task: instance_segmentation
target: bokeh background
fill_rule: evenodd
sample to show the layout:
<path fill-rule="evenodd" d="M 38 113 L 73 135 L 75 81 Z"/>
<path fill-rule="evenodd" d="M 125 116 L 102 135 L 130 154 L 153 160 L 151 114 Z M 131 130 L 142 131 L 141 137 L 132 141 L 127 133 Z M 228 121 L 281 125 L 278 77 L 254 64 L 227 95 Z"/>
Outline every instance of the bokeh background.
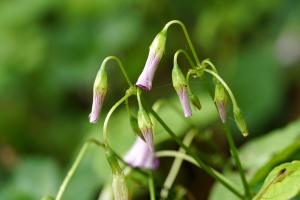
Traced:
<path fill-rule="evenodd" d="M 221 0 L 201 1 L 159 0 L 161 1 L 117 0 L 1 0 L 0 8 L 0 200 L 32 200 L 39 199 L 45 194 L 55 195 L 62 180 L 83 142 L 91 136 L 98 137 L 101 133 L 101 125 L 91 125 L 88 121 L 92 100 L 92 86 L 97 70 L 105 56 L 115 55 L 120 57 L 131 79 L 135 81 L 142 69 L 148 54 L 148 48 L 155 35 L 169 20 L 178 19 L 184 22 L 188 29 L 201 59 L 210 58 L 216 65 L 224 78 L 232 88 L 249 124 L 251 138 L 261 135 L 287 124 L 300 117 L 300 0 L 279 0 L 225 1 Z M 65 195 L 65 199 L 97 199 L 104 183 L 110 180 L 110 171 L 100 149 L 91 147 Z M 166 53 L 158 70 L 152 93 L 147 95 L 153 101 L 159 97 L 176 98 L 170 80 L 173 53 L 179 48 L 188 49 L 181 30 L 174 26 L 169 30 Z M 188 165 L 182 169 L 181 181 L 197 199 L 206 199 L 213 181 L 203 173 Z M 124 154 L 133 141 L 134 135 L 129 128 L 126 114 L 122 108 L 113 118 L 111 129 L 112 142 L 120 153 Z M 109 72 L 110 83 L 109 95 L 105 102 L 102 118 L 109 108 L 125 91 L 125 82 L 115 64 L 110 63 Z M 215 124 L 216 113 L 204 110 L 203 124 Z M 160 149 L 177 148 L 173 142 L 166 140 L 157 145 Z M 165 176 L 172 161 L 162 161 L 161 175 Z M 217 139 L 226 158 L 228 154 L 222 134 Z M 237 137 L 238 143 L 242 144 L 247 140 Z M 196 180 L 193 184 L 188 180 L 192 177 Z"/>

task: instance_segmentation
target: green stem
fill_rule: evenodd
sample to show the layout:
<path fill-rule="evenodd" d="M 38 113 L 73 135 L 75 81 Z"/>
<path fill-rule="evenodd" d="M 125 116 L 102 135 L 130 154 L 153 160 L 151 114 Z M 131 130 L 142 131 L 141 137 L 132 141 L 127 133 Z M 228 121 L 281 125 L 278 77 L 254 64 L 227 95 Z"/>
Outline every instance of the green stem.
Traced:
<path fill-rule="evenodd" d="M 105 148 L 104 144 L 100 142 L 95 139 L 89 139 L 89 140 L 85 142 L 78 155 L 75 160 L 75 161 L 68 172 L 66 177 L 64 179 L 61 186 L 60 187 L 56 197 L 55 200 L 61 200 L 63 194 L 70 180 L 73 176 L 77 169 L 86 151 L 90 144 L 95 144 L 103 148 Z"/>
<path fill-rule="evenodd" d="M 174 157 L 179 158 L 177 159 L 181 161 L 183 160 L 188 161 L 188 162 L 193 164 L 201 168 L 197 162 L 196 162 L 194 158 L 186 154 L 185 153 L 185 152 L 170 150 L 162 150 L 157 152 L 154 154 L 158 157 Z M 174 165 L 174 161 L 172 166 L 173 167 Z M 170 172 L 169 174 L 171 174 L 171 169 Z M 170 189 L 170 188 L 171 187 L 167 188 Z M 164 186 L 165 188 L 165 183 Z M 173 174 L 172 176 L 174 176 Z"/>
<path fill-rule="evenodd" d="M 208 73 L 218 80 L 223 86 L 227 92 L 232 102 L 233 106 L 234 107 L 238 107 L 237 101 L 236 100 L 231 90 L 224 80 L 216 73 L 213 71 L 208 69 L 204 69 L 204 71 Z"/>
<path fill-rule="evenodd" d="M 243 185 L 245 193 L 245 196 L 251 199 L 251 193 L 249 185 L 246 179 L 245 173 L 239 158 L 237 147 L 236 147 L 231 133 L 229 128 L 228 128 L 227 124 L 223 124 L 226 136 L 231 150 L 231 154 L 238 168 Z"/>
<path fill-rule="evenodd" d="M 155 196 L 155 188 L 154 184 L 153 173 L 151 172 L 149 172 L 149 179 L 148 177 L 149 184 L 150 198 L 151 200 L 155 200 L 156 199 Z"/>
<path fill-rule="evenodd" d="M 105 64 L 110 60 L 115 60 L 117 63 L 125 79 L 129 86 L 130 87 L 134 86 L 133 85 L 130 80 L 123 65 L 121 61 L 118 57 L 114 56 L 110 56 L 106 57 L 103 61 L 101 65 L 103 66 L 107 65 Z"/>
<path fill-rule="evenodd" d="M 181 140 L 167 125 L 158 115 L 153 109 L 149 109 L 152 114 L 156 119 L 163 127 L 169 134 L 177 143 L 180 147 L 182 147 L 186 152 L 192 156 L 202 169 L 215 179 L 217 180 L 232 192 L 237 196 L 241 198 L 242 200 L 243 196 L 240 192 L 228 179 L 218 172 L 209 166 L 204 163 L 199 157 L 184 144 L 183 143 Z"/>
<path fill-rule="evenodd" d="M 164 27 L 163 30 L 167 31 L 170 26 L 174 24 L 180 25 L 180 27 L 181 27 L 186 38 L 188 44 L 195 60 L 197 65 L 201 63 L 200 62 L 195 50 L 195 49 L 192 43 L 189 35 L 185 26 L 181 21 L 177 20 L 171 20 L 173 21 L 169 21 Z"/>
<path fill-rule="evenodd" d="M 187 59 L 191 67 L 194 68 L 195 66 L 194 62 L 192 60 L 186 51 L 182 49 L 180 49 L 175 52 L 173 60 L 174 64 L 176 64 L 177 66 L 178 62 L 178 56 L 181 54 L 185 55 L 185 56 Z"/>
<path fill-rule="evenodd" d="M 164 185 L 160 193 L 162 199 L 166 199 L 167 198 L 169 193 L 169 189 L 171 188 L 180 169 L 183 159 L 189 159 L 190 157 L 185 154 L 185 150 L 181 148 L 177 151 L 175 151 L 173 152 L 178 153 L 178 155 L 175 155 L 175 160 L 174 160 L 168 175 L 166 179 L 165 180 Z M 183 141 L 184 144 L 188 146 L 189 146 L 193 139 L 196 133 L 195 130 L 190 130 L 186 135 Z M 173 153 L 169 151 L 158 151 L 160 152 L 156 152 L 156 156 L 160 157 L 170 155 L 167 153 Z M 189 161 L 195 162 L 194 161 L 194 159 L 190 158 L 193 159 Z M 185 156 L 187 156 L 186 158 L 182 158 Z"/>
<path fill-rule="evenodd" d="M 107 135 L 108 128 L 107 130 L 109 120 L 114 111 L 125 101 L 132 95 L 135 93 L 135 89 L 132 88 L 134 87 L 130 88 L 122 98 L 113 105 L 106 116 L 105 121 L 104 119 L 103 131 L 103 135 L 104 143 L 107 144 L 108 144 L 108 133 Z"/>
<path fill-rule="evenodd" d="M 214 72 L 217 73 L 217 70 L 213 63 L 209 60 L 207 59 L 206 59 L 201 62 L 204 64 L 205 66 L 205 64 L 211 67 Z"/>

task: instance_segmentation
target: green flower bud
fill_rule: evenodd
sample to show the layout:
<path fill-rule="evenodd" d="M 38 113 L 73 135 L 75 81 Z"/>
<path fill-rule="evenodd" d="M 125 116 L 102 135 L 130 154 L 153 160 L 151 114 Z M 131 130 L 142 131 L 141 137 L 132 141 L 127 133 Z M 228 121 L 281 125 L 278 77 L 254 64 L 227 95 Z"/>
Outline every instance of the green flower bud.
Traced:
<path fill-rule="evenodd" d="M 113 174 L 117 174 L 122 173 L 121 166 L 120 168 L 119 163 L 117 159 L 111 150 L 107 149 L 105 151 L 106 157 L 111 168 Z"/>
<path fill-rule="evenodd" d="M 167 31 L 163 30 L 157 34 L 150 46 L 150 51 L 154 51 L 152 52 L 159 58 L 161 58 L 165 50 L 165 46 L 166 42 Z"/>
<path fill-rule="evenodd" d="M 112 187 L 114 198 L 116 200 L 128 200 L 128 189 L 126 183 L 125 177 L 122 172 L 118 174 L 113 174 Z"/>
<path fill-rule="evenodd" d="M 243 116 L 242 115 L 241 110 L 236 106 L 233 107 L 233 112 L 235 120 L 236 123 L 243 136 L 246 137 L 248 134 L 249 133 L 248 130 L 246 123 Z"/>
<path fill-rule="evenodd" d="M 222 122 L 225 123 L 226 121 L 226 114 L 227 116 L 226 108 L 226 104 L 227 96 L 224 88 L 220 82 L 217 82 L 215 88 L 215 92 L 214 101 L 216 105 L 218 111 Z"/>
<path fill-rule="evenodd" d="M 135 134 L 143 139 L 143 137 L 139 128 L 138 122 L 137 118 L 131 115 L 130 116 L 130 123 L 131 127 Z"/>
<path fill-rule="evenodd" d="M 194 93 L 190 92 L 189 97 L 192 104 L 199 110 L 200 110 L 202 106 L 201 105 L 200 101 L 197 95 L 193 94 Z"/>

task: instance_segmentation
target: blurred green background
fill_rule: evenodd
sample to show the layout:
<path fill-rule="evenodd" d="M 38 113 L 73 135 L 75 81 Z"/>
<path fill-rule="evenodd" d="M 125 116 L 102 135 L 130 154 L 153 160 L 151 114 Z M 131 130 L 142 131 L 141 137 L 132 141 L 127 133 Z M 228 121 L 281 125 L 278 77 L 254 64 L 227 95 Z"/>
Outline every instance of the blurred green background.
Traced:
<path fill-rule="evenodd" d="M 169 20 L 178 19 L 184 22 L 188 29 L 201 59 L 210 58 L 216 65 L 233 90 L 249 124 L 251 137 L 258 136 L 287 124 L 300 117 L 300 0 L 271 0 L 233 1 L 227 0 L 197 1 L 163 0 L 157 1 L 117 0 L 3 0 L 0 3 L 0 200 L 31 200 L 40 199 L 43 194 L 55 195 L 62 180 L 84 140 L 91 136 L 98 136 L 101 132 L 100 125 L 91 125 L 88 121 L 92 100 L 92 86 L 97 70 L 105 56 L 116 55 L 121 58 L 131 79 L 136 80 L 144 65 L 148 52 L 148 48 L 155 35 Z M 65 199 L 96 199 L 104 182 L 109 180 L 107 165 L 101 151 L 95 148 L 91 148 L 65 195 Z M 174 27 L 169 30 L 166 51 L 155 78 L 151 99 L 176 96 L 169 80 L 173 53 L 179 48 L 188 49 L 180 29 Z M 121 127 L 112 127 L 111 133 L 118 151 L 123 154 L 133 141 L 134 136 L 131 131 L 120 133 L 120 130 L 129 130 L 126 115 L 123 111 L 116 114 L 114 121 Z M 108 97 L 105 102 L 103 116 L 108 109 L 125 91 L 125 84 L 116 65 L 111 63 L 109 68 L 110 88 Z M 197 199 L 206 199 L 212 181 L 206 177 L 202 182 L 203 194 L 194 193 Z M 208 124 L 215 121 L 215 111 L 202 118 Z M 173 145 L 172 143 L 166 146 L 160 145 L 161 150 Z M 190 186 L 191 191 L 197 190 L 197 186 Z M 162 163 L 166 170 L 170 163 Z M 238 138 L 241 144 L 246 141 Z M 201 179 L 202 173 L 197 178 Z"/>

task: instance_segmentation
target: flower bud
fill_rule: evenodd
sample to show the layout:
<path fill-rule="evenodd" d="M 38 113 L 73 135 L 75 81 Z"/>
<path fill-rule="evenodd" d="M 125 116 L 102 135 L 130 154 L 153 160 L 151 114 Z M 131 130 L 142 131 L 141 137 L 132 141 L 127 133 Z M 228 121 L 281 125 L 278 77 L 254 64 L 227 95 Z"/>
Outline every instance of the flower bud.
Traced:
<path fill-rule="evenodd" d="M 162 31 L 158 33 L 150 46 L 150 49 L 146 63 L 143 70 L 138 79 L 136 83 L 137 86 L 145 90 L 151 91 L 153 78 L 158 65 L 163 55 L 165 48 L 166 38 L 166 34 L 167 34 L 165 30 L 162 30 Z"/>
<path fill-rule="evenodd" d="M 111 168 L 113 174 L 117 174 L 122 173 L 121 166 L 120 168 L 119 163 L 117 159 L 111 150 L 107 149 L 105 151 L 106 157 Z"/>
<path fill-rule="evenodd" d="M 202 107 L 199 99 L 198 96 L 197 96 L 191 92 L 190 91 L 189 98 L 190 100 L 193 105 L 199 110 L 202 108 L 200 107 Z"/>
<path fill-rule="evenodd" d="M 155 169 L 158 167 L 159 163 L 159 161 L 157 157 L 156 158 L 154 153 L 145 142 L 144 140 L 143 140 L 139 137 L 138 136 L 135 142 L 131 148 L 127 153 L 124 158 L 124 159 L 130 166 L 134 167 L 138 167 L 148 169 Z"/>
<path fill-rule="evenodd" d="M 123 173 L 119 173 L 117 174 L 113 174 L 112 185 L 112 189 L 114 197 L 115 200 L 128 200 L 128 189 L 126 183 L 125 177 Z"/>
<path fill-rule="evenodd" d="M 130 119 L 129 117 L 131 127 L 135 134 L 136 133 L 139 137 L 141 132 L 138 125 L 138 123 L 137 118 L 131 115 L 130 114 Z"/>
<path fill-rule="evenodd" d="M 184 112 L 184 116 L 186 117 L 190 117 L 192 114 L 192 113 L 189 100 L 187 88 L 187 82 L 182 72 L 177 64 L 175 65 L 174 66 L 172 72 L 172 78 L 173 86 L 175 89 L 179 98 Z"/>
<path fill-rule="evenodd" d="M 140 106 L 138 113 L 138 125 L 141 132 L 143 136 L 143 138 L 149 147 L 152 152 L 154 148 L 153 141 L 153 125 L 150 117 L 146 111 L 141 107 Z"/>
<path fill-rule="evenodd" d="M 233 112 L 235 120 L 236 123 L 243 136 L 246 137 L 248 134 L 249 133 L 248 130 L 246 123 L 239 108 L 236 106 L 233 107 Z"/>
<path fill-rule="evenodd" d="M 54 200 L 55 198 L 51 196 L 45 195 L 47 196 L 42 197 L 42 199 L 40 200 Z"/>
<path fill-rule="evenodd" d="M 104 99 L 106 95 L 108 87 L 107 74 L 105 69 L 104 66 L 101 66 L 98 72 L 94 83 L 93 92 L 93 99 L 92 110 L 89 116 L 91 124 L 92 123 L 96 123 L 99 117 Z"/>
<path fill-rule="evenodd" d="M 105 184 L 102 190 L 101 191 L 100 196 L 99 194 L 98 200 L 114 200 L 113 196 L 112 185 L 110 184 Z"/>
<path fill-rule="evenodd" d="M 220 116 L 222 122 L 225 123 L 226 121 L 227 112 L 226 111 L 226 100 L 227 98 L 226 93 L 224 87 L 220 84 L 222 83 L 217 82 L 215 87 L 215 91 L 214 100 L 215 103 Z"/>

